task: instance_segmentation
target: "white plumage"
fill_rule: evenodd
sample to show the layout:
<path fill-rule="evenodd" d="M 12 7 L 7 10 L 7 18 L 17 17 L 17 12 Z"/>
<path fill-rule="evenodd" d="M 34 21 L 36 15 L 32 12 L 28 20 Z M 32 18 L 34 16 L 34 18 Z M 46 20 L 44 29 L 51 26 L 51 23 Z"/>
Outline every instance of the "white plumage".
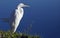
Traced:
<path fill-rule="evenodd" d="M 12 28 L 13 34 L 15 32 L 23 16 L 24 10 L 23 12 L 23 8 L 19 7 L 21 8 L 18 7 L 15 11 L 14 17 L 15 17 L 14 21 L 12 21 L 12 25 L 10 25 L 14 28 Z"/>
<path fill-rule="evenodd" d="M 12 28 L 13 34 L 15 32 L 23 16 L 24 12 L 23 7 L 30 7 L 26 5 L 25 5 L 22 3 L 21 3 L 17 6 L 17 10 L 16 8 L 15 12 L 12 17 L 12 22 L 10 19 L 11 22 L 10 23 Z"/>
<path fill-rule="evenodd" d="M 6 21 L 10 23 L 8 24 L 10 24 L 12 33 L 16 32 L 17 28 L 18 27 L 21 20 L 24 14 L 23 6 L 24 7 L 30 7 L 27 5 L 22 4 L 24 3 L 20 3 L 17 7 L 17 9 L 15 9 L 15 13 L 14 11 L 8 20 L 6 19 L 8 18 L 3 18 L 2 21 L 3 19 L 6 23 Z"/>

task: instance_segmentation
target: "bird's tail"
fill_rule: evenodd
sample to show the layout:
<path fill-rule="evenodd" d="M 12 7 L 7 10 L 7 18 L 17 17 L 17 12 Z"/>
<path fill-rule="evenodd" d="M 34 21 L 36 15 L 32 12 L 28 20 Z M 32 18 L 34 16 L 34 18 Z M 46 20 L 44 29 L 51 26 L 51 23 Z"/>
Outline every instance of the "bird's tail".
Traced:
<path fill-rule="evenodd" d="M 17 27 L 13 26 L 11 26 L 11 32 L 14 33 L 16 32 Z"/>

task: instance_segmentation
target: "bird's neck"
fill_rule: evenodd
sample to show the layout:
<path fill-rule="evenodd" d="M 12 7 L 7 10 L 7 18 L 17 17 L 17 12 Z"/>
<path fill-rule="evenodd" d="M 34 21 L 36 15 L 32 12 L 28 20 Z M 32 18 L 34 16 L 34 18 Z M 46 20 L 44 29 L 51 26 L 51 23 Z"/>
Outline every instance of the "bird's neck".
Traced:
<path fill-rule="evenodd" d="M 23 12 L 24 14 L 23 8 L 20 7 L 16 9 L 21 13 Z"/>
<path fill-rule="evenodd" d="M 16 8 L 19 9 L 21 9 L 21 7 Z"/>

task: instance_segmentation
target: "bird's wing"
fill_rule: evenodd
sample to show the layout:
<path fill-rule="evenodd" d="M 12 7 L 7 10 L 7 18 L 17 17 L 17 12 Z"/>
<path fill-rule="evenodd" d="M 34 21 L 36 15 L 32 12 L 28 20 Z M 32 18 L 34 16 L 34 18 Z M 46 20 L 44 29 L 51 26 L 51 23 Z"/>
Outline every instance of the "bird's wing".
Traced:
<path fill-rule="evenodd" d="M 7 18 L 0 18 L 1 21 L 5 22 L 9 22 L 9 19 Z"/>

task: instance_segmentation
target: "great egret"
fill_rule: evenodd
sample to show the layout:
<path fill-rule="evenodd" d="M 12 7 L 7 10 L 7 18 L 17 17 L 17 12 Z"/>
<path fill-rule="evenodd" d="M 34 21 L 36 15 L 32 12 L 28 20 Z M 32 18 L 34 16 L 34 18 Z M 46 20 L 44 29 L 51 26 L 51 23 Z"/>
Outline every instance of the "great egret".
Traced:
<path fill-rule="evenodd" d="M 21 20 L 24 14 L 23 6 L 24 7 L 29 7 L 29 6 L 22 3 L 21 3 L 17 6 L 17 10 L 16 8 L 15 11 L 8 20 L 8 18 L 3 18 L 2 20 L 6 21 L 4 22 L 9 22 L 9 23 L 11 26 L 11 30 L 13 33 L 16 32 L 17 28 L 18 27 Z"/>

